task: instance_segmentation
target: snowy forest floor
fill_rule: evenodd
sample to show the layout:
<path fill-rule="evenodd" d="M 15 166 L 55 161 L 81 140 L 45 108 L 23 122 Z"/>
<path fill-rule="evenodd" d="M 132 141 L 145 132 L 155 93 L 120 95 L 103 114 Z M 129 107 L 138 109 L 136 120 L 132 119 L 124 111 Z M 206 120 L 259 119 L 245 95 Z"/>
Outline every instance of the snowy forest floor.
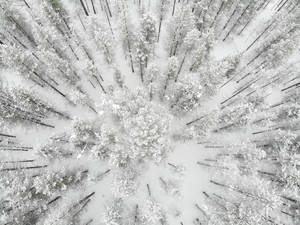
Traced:
<path fill-rule="evenodd" d="M 137 185 L 135 195 L 124 199 L 129 206 L 137 202 L 143 205 L 150 196 L 162 205 L 167 215 L 167 220 L 170 225 L 179 224 L 179 221 L 186 225 L 192 224 L 195 218 L 201 217 L 203 212 L 197 206 L 204 205 L 206 191 L 216 194 L 223 191 L 210 182 L 216 174 L 214 170 L 202 163 L 212 161 L 218 153 L 222 153 L 222 146 L 218 146 L 218 143 L 236 145 L 257 138 L 252 136 L 253 128 L 246 129 L 242 132 L 232 131 L 224 136 L 213 133 L 209 134 L 201 140 L 176 140 L 172 139 L 171 148 L 166 157 L 159 164 L 148 160 L 137 168 L 139 175 L 136 181 Z M 20 140 L 20 144 L 33 147 L 32 151 L 23 153 L 17 152 L 6 152 L 0 155 L 2 160 L 14 160 L 28 158 L 37 160 L 41 157 L 37 154 L 42 145 L 48 142 L 50 137 L 57 134 L 68 132 L 71 128 L 71 122 L 53 116 L 44 121 L 54 128 L 39 126 L 25 126 L 21 124 L 14 124 L 7 126 L 6 130 L 13 130 L 13 134 Z M 0 70 L 1 79 L 4 87 L 19 87 L 35 93 L 42 99 L 60 111 L 68 113 L 72 119 L 77 118 L 87 121 L 97 120 L 98 115 L 85 106 L 67 104 L 64 98 L 59 98 L 56 93 L 44 89 L 23 78 L 22 76 L 11 69 Z M 257 27 L 268 22 L 273 15 L 273 9 L 279 2 L 271 1 L 267 8 L 259 13 L 242 35 L 234 35 L 229 39 L 223 42 L 217 42 L 209 56 L 209 60 L 221 60 L 228 56 L 235 56 L 244 51 L 257 37 Z M 172 117 L 171 130 L 181 132 L 181 128 L 201 114 L 209 113 L 220 108 L 220 103 L 232 95 L 241 86 L 235 82 L 230 82 L 223 88 L 219 88 L 216 95 L 206 99 L 193 111 L 182 117 Z M 113 173 L 108 173 L 97 182 L 85 188 L 87 193 L 95 191 L 95 195 L 82 218 L 87 222 L 91 217 L 95 221 L 101 221 L 104 209 L 114 195 L 112 189 Z M 115 51 L 115 63 L 124 76 L 124 86 L 130 90 L 143 86 L 138 70 L 132 74 L 128 58 L 123 51 L 122 42 L 116 42 Z M 155 47 L 155 56 L 152 63 L 157 64 L 161 71 L 165 70 L 168 54 L 167 50 L 168 36 L 168 29 L 162 29 L 160 41 Z M 87 78 L 83 77 L 80 84 L 82 88 L 92 100 L 98 112 L 102 110 L 99 106 L 103 100 L 103 94 L 99 86 L 93 87 Z M 115 171 L 107 162 L 100 162 L 96 159 L 82 157 L 77 160 L 78 165 L 83 165 L 91 171 Z M 114 78 L 114 69 L 107 65 L 101 57 L 96 55 L 97 65 L 100 69 L 104 80 L 103 86 L 116 85 Z M 135 1 L 129 1 L 128 14 L 134 26 L 138 27 L 139 10 Z M 267 93 L 266 104 L 273 105 L 281 102 L 282 97 L 279 89 L 274 89 Z M 147 11 L 155 13 L 156 1 L 142 1 Z M 118 18 L 113 17 L 111 21 L 116 40 L 118 38 Z M 63 93 L 69 93 L 69 87 L 62 82 L 58 86 Z M 77 68 L 83 68 L 85 61 L 80 61 L 75 63 Z M 160 100 L 154 98 L 154 102 L 168 110 Z M 292 62 L 299 59 L 291 56 L 287 62 Z M 181 73 L 186 73 L 189 69 L 184 66 Z M 168 21 L 171 16 L 169 12 L 164 21 Z M 247 62 L 248 58 L 242 58 L 241 64 Z M 67 1 L 71 9 L 74 7 L 71 1 Z M 82 37 L 87 36 L 80 27 Z M 78 20 L 76 26 L 81 27 Z M 91 50 L 94 47 L 89 42 Z M 163 23 L 163 28 L 168 25 Z"/>

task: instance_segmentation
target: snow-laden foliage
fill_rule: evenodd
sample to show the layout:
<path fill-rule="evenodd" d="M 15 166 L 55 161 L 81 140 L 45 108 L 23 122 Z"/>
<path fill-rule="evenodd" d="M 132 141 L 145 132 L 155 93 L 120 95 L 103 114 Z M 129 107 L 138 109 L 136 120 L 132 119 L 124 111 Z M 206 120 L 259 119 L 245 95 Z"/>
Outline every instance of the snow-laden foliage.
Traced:
<path fill-rule="evenodd" d="M 292 0 L 39 0 L 0 0 L 0 224 L 9 225 L 176 225 L 234 225 L 300 225 L 300 86 L 299 65 L 300 21 L 299 1 Z"/>

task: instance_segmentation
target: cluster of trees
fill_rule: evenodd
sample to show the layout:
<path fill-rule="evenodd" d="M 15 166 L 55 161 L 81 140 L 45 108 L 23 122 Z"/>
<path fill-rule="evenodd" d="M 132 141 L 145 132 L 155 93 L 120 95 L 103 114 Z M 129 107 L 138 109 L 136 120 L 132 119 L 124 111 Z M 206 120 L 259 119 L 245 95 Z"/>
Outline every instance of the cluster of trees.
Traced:
<path fill-rule="evenodd" d="M 1 16 L 3 23 L 1 27 L 1 44 L 0 48 L 1 60 L 0 62 L 3 67 L 10 68 L 18 71 L 20 75 L 42 88 L 49 88 L 57 94 L 65 99 L 69 104 L 73 104 L 68 95 L 63 89 L 67 88 L 72 90 L 87 93 L 77 84 L 83 80 L 88 80 L 94 87 L 98 86 L 104 94 L 106 92 L 102 83 L 104 81 L 95 63 L 94 57 L 79 31 L 74 25 L 69 13 L 61 1 L 53 0 L 42 0 L 39 2 L 32 2 L 22 1 L 15 3 L 6 2 L 1 5 Z M 103 54 L 108 63 L 113 61 L 114 54 L 112 50 L 112 39 L 107 27 L 96 22 L 92 19 L 86 22 L 85 29 L 89 30 L 90 36 L 94 38 L 95 43 L 98 49 Z M 87 68 L 79 67 L 77 63 L 80 64 L 84 62 Z M 24 4 L 21 11 L 16 4 Z"/>
<path fill-rule="evenodd" d="M 5 224 L 50 224 L 57 221 L 60 224 L 64 216 L 70 217 L 70 221 L 74 220 L 78 220 L 78 216 L 88 202 L 88 199 L 93 195 L 77 200 L 76 199 L 69 200 L 77 203 L 64 208 L 60 208 L 60 215 L 56 215 L 58 220 L 52 222 L 51 216 L 47 217 L 45 215 L 56 208 L 58 204 L 65 196 L 68 191 L 83 184 L 86 180 L 88 171 L 78 167 L 64 168 L 62 167 L 58 169 L 56 168 L 48 167 L 48 165 L 39 166 L 38 165 L 25 167 L 19 166 L 6 172 L 1 175 L 1 189 L 6 191 L 1 197 L 1 221 Z"/>
<path fill-rule="evenodd" d="M 110 225 L 133 224 L 149 225 L 152 224 L 165 224 L 165 214 L 163 210 L 157 202 L 153 198 L 149 198 L 144 205 L 136 205 L 131 209 L 123 210 L 128 207 L 121 199 L 115 199 L 110 205 L 106 207 L 104 214 L 104 220 L 105 224 Z"/>
<path fill-rule="evenodd" d="M 224 146 L 226 151 L 218 154 L 215 160 L 206 163 L 200 162 L 197 164 L 207 167 L 213 167 L 218 170 L 218 177 L 209 181 L 218 188 L 214 193 L 203 192 L 208 204 L 207 208 L 203 209 L 203 220 L 210 224 L 214 224 L 217 222 L 221 224 L 239 223 L 244 224 L 298 224 L 300 219 L 299 210 L 299 197 L 297 193 L 299 192 L 299 135 L 289 130 L 278 130 L 269 135 L 265 135 L 263 144 L 259 146 L 250 142 L 235 146 Z"/>
<path fill-rule="evenodd" d="M 114 198 L 104 211 L 103 221 L 106 225 L 137 224 L 167 224 L 167 216 L 163 208 L 154 198 L 147 183 L 148 194 L 146 204 L 127 204 L 124 199 L 134 194 L 141 171 L 138 166 L 147 161 L 162 162 L 170 149 L 173 117 L 182 119 L 199 113 L 195 118 L 188 121 L 179 136 L 198 139 L 205 137 L 215 144 L 206 148 L 222 148 L 214 159 L 208 159 L 204 162 L 197 161 L 198 165 L 216 169 L 218 175 L 209 182 L 216 188 L 215 192 L 202 192 L 208 204 L 204 206 L 195 205 L 200 214 L 194 224 L 271 224 L 300 224 L 299 173 L 299 150 L 300 146 L 299 127 L 300 107 L 298 62 L 288 61 L 300 44 L 298 1 L 286 0 L 274 2 L 274 15 L 264 23 L 249 37 L 250 43 L 236 54 L 217 60 L 213 58 L 211 52 L 217 43 L 244 35 L 254 21 L 273 1 L 250 0 L 158 0 L 154 2 L 155 13 L 150 12 L 152 1 L 106 0 L 81 0 L 65 2 L 61 0 L 2 0 L 0 4 L 0 67 L 17 72 L 40 91 L 62 97 L 66 104 L 85 106 L 95 114 L 96 119 L 73 118 L 69 129 L 51 137 L 48 142 L 38 149 L 41 159 L 24 159 L 0 160 L 0 190 L 5 190 L 0 197 L 0 221 L 4 224 L 91 224 L 93 220 L 83 221 L 79 218 L 96 192 L 84 193 L 78 190 L 92 180 L 97 182 L 112 170 L 101 171 L 91 178 L 88 165 L 63 167 L 64 163 L 76 164 L 82 159 L 95 159 L 113 169 L 112 187 Z M 54 124 L 48 124 L 47 119 L 54 115 L 62 119 L 72 120 L 70 114 L 57 110 L 55 106 L 41 99 L 36 93 L 18 88 L 5 88 L 0 85 L 0 151 L 5 153 L 16 152 L 27 152 L 33 148 L 24 146 L 13 140 L 17 137 L 8 128 L 12 123 L 35 124 L 45 127 L 55 128 Z M 212 110 L 202 106 L 226 88 L 232 83 L 232 93 L 224 99 Z M 173 196 L 178 195 L 177 182 L 159 176 L 159 181 L 166 194 Z M 138 90 L 130 90 L 126 85 L 125 78 L 131 76 L 123 67 L 127 66 L 139 79 L 141 86 Z M 275 88 L 280 94 L 280 102 L 274 105 L 268 103 L 268 96 Z M 219 137 L 228 135 L 241 141 L 235 145 L 216 141 Z M 100 91 L 100 100 L 91 94 L 90 89 Z M 181 167 L 168 163 L 177 172 L 183 172 Z M 136 22 L 134 15 L 140 16 Z"/>
<path fill-rule="evenodd" d="M 216 191 L 204 191 L 203 195 L 207 202 L 204 206 L 194 205 L 199 211 L 199 218 L 195 219 L 195 224 L 298 224 L 300 219 L 299 196 L 299 163 L 299 101 L 299 76 L 297 72 L 300 66 L 291 57 L 299 45 L 299 8 L 291 1 L 278 1 L 274 16 L 263 26 L 254 39 L 240 56 L 241 58 L 235 67 L 231 65 L 230 74 L 226 79 L 225 73 L 212 72 L 215 76 L 212 80 L 220 83 L 213 86 L 224 89 L 229 83 L 235 83 L 232 93 L 222 101 L 219 108 L 211 110 L 202 110 L 201 115 L 186 123 L 190 132 L 200 139 L 204 137 L 209 137 L 208 149 L 220 149 L 215 158 L 208 158 L 197 162 L 199 166 L 216 170 L 216 176 L 209 181 Z M 245 30 L 249 23 L 244 20 L 254 10 L 266 7 L 266 3 L 257 1 L 257 9 L 252 6 L 236 5 L 241 8 L 248 7 L 238 20 L 241 29 L 238 35 Z M 228 32 L 225 39 L 234 32 L 238 32 L 238 25 L 233 25 Z M 224 135 L 235 137 L 235 141 L 216 140 Z M 276 97 L 276 104 L 268 102 L 270 94 L 273 103 Z M 271 96 L 275 91 L 279 91 L 278 95 Z M 226 22 L 225 27 L 230 27 L 230 22 Z M 232 11 L 232 15 L 236 14 L 238 7 L 236 12 Z M 207 80 L 204 84 L 210 84 Z M 195 6 L 195 11 L 199 10 Z M 246 57 L 246 63 L 243 62 Z"/>
<path fill-rule="evenodd" d="M 249 25 L 262 9 L 264 9 L 271 1 L 266 1 L 258 0 L 250 2 L 245 0 L 245 1 L 210 0 L 200 1 L 197 0 L 193 2 L 192 11 L 194 12 L 196 21 L 197 27 L 201 32 L 205 33 L 209 30 L 214 33 L 214 37 L 219 40 L 221 37 L 224 42 L 231 34 L 235 34 L 240 35 Z"/>
<path fill-rule="evenodd" d="M 147 101 L 145 96 L 141 90 L 137 90 L 133 93 L 126 89 L 121 91 L 116 91 L 113 95 L 105 104 L 108 112 L 112 112 L 117 121 L 118 129 L 124 132 L 124 139 L 129 145 L 125 152 L 131 160 L 142 160 L 148 158 L 159 161 L 163 158 L 168 150 L 168 132 L 170 124 L 170 118 L 163 108 Z"/>
<path fill-rule="evenodd" d="M 24 122 L 52 128 L 55 126 L 43 122 L 52 114 L 64 119 L 70 119 L 68 115 L 57 110 L 53 107 L 39 99 L 39 98 L 32 93 L 18 88 L 6 88 L 2 87 L 0 91 L 1 100 L 0 101 L 0 119 L 3 126 L 10 124 L 16 124 Z"/>
<path fill-rule="evenodd" d="M 75 119 L 70 130 L 62 134 L 53 136 L 51 141 L 40 149 L 40 153 L 46 161 L 53 162 L 57 161 L 61 163 L 65 160 L 76 160 L 86 157 L 91 157 L 108 162 L 115 168 L 113 177 L 112 188 L 114 195 L 119 197 L 120 199 L 107 209 L 104 217 L 107 224 L 115 224 L 122 219 L 119 211 L 124 209 L 119 205 L 122 199 L 135 193 L 137 185 L 136 180 L 138 176 L 137 165 L 148 159 L 159 162 L 164 158 L 169 150 L 169 127 L 170 119 L 164 109 L 148 101 L 146 96 L 142 94 L 141 89 L 134 92 L 125 89 L 113 91 L 110 98 L 103 99 L 102 104 L 98 107 L 102 110 L 96 120 L 90 121 Z M 153 211 L 149 210 L 150 215 L 145 215 L 144 220 L 151 225 Z M 169 190 L 173 184 L 164 181 L 168 191 L 174 190 Z M 97 175 L 101 176 L 106 174 L 111 170 L 109 170 Z"/>
<path fill-rule="evenodd" d="M 113 165 L 126 168 L 132 164 L 148 158 L 158 162 L 165 156 L 168 149 L 168 132 L 170 118 L 162 108 L 147 102 L 144 95 L 138 90 L 134 93 L 129 92 L 129 90 L 123 90 L 121 91 L 115 91 L 112 98 L 108 98 L 101 104 L 102 111 L 96 121 L 86 121 L 79 119 L 75 119 L 70 130 L 66 133 L 53 137 L 51 142 L 47 144 L 41 149 L 41 153 L 47 158 L 52 159 L 66 158 L 70 157 L 75 158 L 85 154 L 92 154 L 102 159 L 108 159 Z"/>

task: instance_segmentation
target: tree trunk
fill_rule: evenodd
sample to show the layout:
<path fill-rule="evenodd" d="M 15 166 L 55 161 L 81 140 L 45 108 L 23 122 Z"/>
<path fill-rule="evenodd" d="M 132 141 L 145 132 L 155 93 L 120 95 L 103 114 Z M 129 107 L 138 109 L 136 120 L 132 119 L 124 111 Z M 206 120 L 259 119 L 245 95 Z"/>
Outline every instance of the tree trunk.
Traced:
<path fill-rule="evenodd" d="M 111 24 L 108 14 L 106 10 L 107 9 L 104 9 L 106 16 L 110 29 L 111 32 L 114 38 L 114 35 Z"/>
<path fill-rule="evenodd" d="M 194 120 L 185 124 L 188 126 L 206 117 L 208 115 L 203 115 L 205 116 L 201 116 L 201 117 Z"/>
<path fill-rule="evenodd" d="M 254 83 L 251 83 L 245 87 L 233 95 L 227 99 L 221 102 L 221 106 L 222 105 L 228 101 L 236 96 L 245 90 L 253 84 Z"/>
<path fill-rule="evenodd" d="M 86 29 L 85 25 L 84 25 L 82 20 L 79 14 L 78 15 L 79 19 L 81 24 L 85 31 L 86 31 Z"/>
<path fill-rule="evenodd" d="M 180 64 L 178 71 L 176 75 L 175 82 L 177 82 L 178 78 L 179 75 L 181 71 L 186 58 L 186 56 L 188 52 L 188 50 L 186 50 L 183 58 Z"/>
<path fill-rule="evenodd" d="M 103 6 L 102 0 L 99 0 L 100 5 L 102 12 L 103 10 L 104 7 Z"/>
<path fill-rule="evenodd" d="M 149 197 L 151 197 L 151 192 L 149 184 L 147 184 L 147 188 Z"/>
<path fill-rule="evenodd" d="M 131 51 L 131 47 L 130 42 L 127 36 L 127 42 L 129 54 L 131 66 L 131 69 L 134 74 L 135 70 L 134 72 L 133 60 Z"/>
<path fill-rule="evenodd" d="M 57 196 L 57 197 L 47 203 L 47 205 L 50 205 L 56 201 L 61 198 L 61 196 Z"/>
<path fill-rule="evenodd" d="M 265 60 L 262 62 L 252 70 L 245 75 L 243 77 L 236 81 L 238 83 L 247 77 L 254 71 L 257 69 L 266 62 Z"/>
<path fill-rule="evenodd" d="M 138 205 L 136 205 L 135 210 L 134 221 L 134 225 L 137 223 L 138 219 Z"/>
<path fill-rule="evenodd" d="M 11 135 L 0 133 L 0 136 L 4 137 L 15 138 L 17 137 L 13 135 Z"/>
<path fill-rule="evenodd" d="M 109 4 L 107 0 L 105 0 L 106 4 L 110 17 L 112 17 L 112 15 Z"/>
<path fill-rule="evenodd" d="M 159 24 L 158 35 L 157 42 L 159 42 L 161 30 L 162 22 L 162 17 L 160 17 Z"/>
<path fill-rule="evenodd" d="M 144 82 L 144 78 L 143 75 L 144 77 L 143 70 L 143 66 L 140 58 L 139 60 L 140 74 L 142 83 Z"/>
<path fill-rule="evenodd" d="M 177 52 L 177 50 L 179 43 L 177 40 L 175 46 L 173 53 L 173 56 L 175 56 Z"/>
<path fill-rule="evenodd" d="M 239 16 L 237 20 L 227 34 L 223 40 L 224 41 L 225 41 L 237 25 L 242 17 L 243 17 L 249 7 L 250 7 L 251 3 L 251 1 L 244 10 L 242 14 Z"/>
<path fill-rule="evenodd" d="M 215 16 L 213 21 L 211 25 L 210 24 L 210 28 L 212 28 L 214 24 L 217 19 L 217 18 L 221 11 L 224 5 L 224 1 L 222 1 L 221 5 L 218 11 L 217 12 L 216 16 Z"/>
<path fill-rule="evenodd" d="M 88 16 L 89 16 L 87 9 L 83 2 L 83 0 L 80 0 L 81 5 L 87 17 Z"/>
<path fill-rule="evenodd" d="M 96 75 L 93 75 L 93 78 L 94 76 L 96 80 L 101 89 L 104 93 L 105 95 L 106 93 L 106 92 L 104 88 Z"/>
<path fill-rule="evenodd" d="M 232 13 L 227 21 L 223 27 L 222 31 L 223 29 L 224 31 L 227 27 L 229 23 L 233 17 L 237 10 L 237 6 Z"/>
<path fill-rule="evenodd" d="M 30 9 L 31 8 L 27 2 L 28 1 L 24 0 L 23 1 L 28 8 Z"/>
<path fill-rule="evenodd" d="M 24 167 L 20 167 L 6 168 L 0 170 L 1 171 L 11 171 L 22 170 L 33 169 L 37 169 L 46 168 L 47 166 L 48 165 L 45 165 L 41 166 L 36 166 Z"/>
<path fill-rule="evenodd" d="M 246 52 L 261 38 L 268 29 L 272 26 L 274 22 L 270 24 L 269 24 L 257 38 L 249 45 L 245 51 Z"/>
<path fill-rule="evenodd" d="M 94 14 L 97 14 L 95 9 L 94 0 L 91 0 L 91 2 Z"/>
<path fill-rule="evenodd" d="M 175 10 L 176 0 L 174 0 L 173 4 L 172 13 L 172 17 L 174 14 Z"/>

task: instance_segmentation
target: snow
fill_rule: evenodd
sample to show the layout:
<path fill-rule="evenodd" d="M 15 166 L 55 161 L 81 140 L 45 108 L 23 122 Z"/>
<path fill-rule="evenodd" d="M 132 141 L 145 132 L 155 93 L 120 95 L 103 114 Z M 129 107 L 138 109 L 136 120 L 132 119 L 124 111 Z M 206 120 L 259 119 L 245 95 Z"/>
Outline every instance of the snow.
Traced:
<path fill-rule="evenodd" d="M 141 209 L 146 208 L 146 202 L 150 199 L 156 201 L 165 213 L 167 224 L 193 224 L 196 218 L 203 218 L 203 214 L 195 205 L 205 208 L 207 200 L 202 192 L 217 193 L 221 191 L 209 181 L 216 175 L 216 170 L 196 163 L 204 162 L 208 159 L 215 159 L 218 153 L 222 152 L 222 148 L 208 148 L 207 145 L 216 145 L 220 143 L 227 145 L 241 144 L 246 142 L 255 141 L 256 137 L 250 136 L 253 131 L 248 126 L 242 132 L 237 129 L 229 133 L 221 134 L 210 134 L 206 137 L 198 137 L 192 140 L 177 140 L 173 137 L 167 137 L 170 142 L 170 151 L 162 161 L 158 163 L 148 159 L 139 164 L 134 168 L 137 172 L 136 187 L 133 194 L 122 198 L 129 212 L 133 212 L 135 205 L 139 205 Z M 97 112 L 93 112 L 87 105 L 71 104 L 49 88 L 42 88 L 23 78 L 22 75 L 11 69 L 0 71 L 1 80 L 4 86 L 21 88 L 35 93 L 41 99 L 57 109 L 70 115 L 70 120 L 60 119 L 52 115 L 45 119 L 45 122 L 55 126 L 55 128 L 47 128 L 37 125 L 10 124 L 3 130 L 10 131 L 16 136 L 20 144 L 34 148 L 27 153 L 7 153 L 1 154 L 1 161 L 5 160 L 30 158 L 41 160 L 37 154 L 42 146 L 47 143 L 53 135 L 71 132 L 73 123 L 76 118 L 86 121 L 100 121 L 102 114 L 105 110 L 103 102 L 113 97 L 109 90 L 109 86 L 116 88 L 116 83 L 114 77 L 115 68 L 119 69 L 124 80 L 125 89 L 132 93 L 136 88 L 143 86 L 139 73 L 138 65 L 134 63 L 135 73 L 132 72 L 128 52 L 124 52 L 122 42 L 117 39 L 122 36 L 120 18 L 114 16 L 110 18 L 114 35 L 111 36 L 114 50 L 114 62 L 110 64 L 106 63 L 103 55 L 96 46 L 94 37 L 91 37 L 88 31 L 84 31 L 77 18 L 79 4 L 72 1 L 63 1 L 74 23 L 74 28 L 93 57 L 96 67 L 104 79 L 102 83 L 108 94 L 103 93 L 95 79 L 92 81 L 96 88 L 89 82 L 93 79 L 83 70 L 89 61 L 80 47 L 76 45 L 76 52 L 83 61 L 70 60 L 81 79 L 79 85 L 89 98 Z M 107 174 L 97 180 L 91 180 L 86 184 L 74 189 L 64 197 L 69 200 L 78 197 L 81 190 L 85 193 L 96 192 L 82 215 L 81 220 L 86 223 L 92 218 L 91 225 L 102 224 L 104 211 L 107 206 L 111 206 L 112 200 L 120 198 L 114 191 L 115 176 L 122 170 L 113 166 L 108 161 L 99 161 L 95 156 L 79 156 L 75 161 L 64 161 L 64 165 L 55 164 L 53 168 L 68 167 L 74 164 L 86 168 L 93 179 L 104 172 L 110 170 Z M 242 66 L 252 57 L 242 54 L 257 37 L 269 22 L 273 15 L 277 1 L 272 1 L 267 8 L 260 12 L 240 36 L 232 35 L 225 42 L 221 41 L 215 43 L 209 55 L 209 60 L 222 60 L 227 57 L 241 55 L 241 63 L 238 68 L 239 75 L 245 73 Z M 197 108 L 181 117 L 172 116 L 169 133 L 173 134 L 188 135 L 186 123 L 195 119 L 201 115 L 214 113 L 214 110 L 221 111 L 221 103 L 232 96 L 240 88 L 248 82 L 248 78 L 239 83 L 234 79 L 224 86 L 217 84 L 215 96 L 206 96 L 205 101 L 201 102 Z M 168 60 L 173 59 L 173 66 L 176 70 L 177 57 L 169 58 L 168 53 L 170 42 L 168 38 L 168 28 L 171 16 L 170 8 L 163 20 L 160 40 L 155 46 L 153 59 L 149 62 L 158 66 L 161 78 L 167 73 Z M 134 33 L 139 31 L 141 11 L 135 1 L 128 1 L 128 20 L 134 25 L 130 28 Z M 282 87 L 277 87 L 269 90 L 265 95 L 265 104 L 270 106 L 281 102 L 283 98 Z M 157 5 L 158 1 L 146 0 L 141 2 L 145 7 L 144 11 L 155 17 L 158 24 Z M 58 87 L 65 94 L 71 94 L 75 87 L 60 81 Z M 172 114 L 164 101 L 160 102 L 157 95 L 152 102 L 162 108 L 162 113 Z M 107 19 L 102 10 L 101 13 L 92 16 L 107 26 Z M 164 181 L 171 182 L 174 186 L 174 190 L 164 190 Z M 108 1 L 113 12 L 117 10 L 115 5 L 117 1 Z M 184 64 L 182 73 L 189 73 L 189 68 Z M 120 129 L 118 132 L 123 136 L 126 131 Z M 88 3 L 89 12 L 92 13 L 92 5 Z M 100 6 L 98 1 L 94 1 L 99 11 Z M 179 50 L 179 63 L 183 53 Z M 59 213 L 59 207 L 51 213 Z M 299 56 L 295 54 L 290 58 L 295 59 Z M 176 171 L 175 167 L 182 168 L 182 171 Z M 147 184 L 151 191 L 151 196 L 149 196 Z M 88 23 L 88 19 L 84 19 L 84 23 Z M 130 218 L 135 218 L 131 215 L 126 216 Z M 112 123 L 108 119 L 104 122 Z M 145 96 L 144 100 L 149 101 Z M 259 46 L 259 42 L 255 44 Z"/>

